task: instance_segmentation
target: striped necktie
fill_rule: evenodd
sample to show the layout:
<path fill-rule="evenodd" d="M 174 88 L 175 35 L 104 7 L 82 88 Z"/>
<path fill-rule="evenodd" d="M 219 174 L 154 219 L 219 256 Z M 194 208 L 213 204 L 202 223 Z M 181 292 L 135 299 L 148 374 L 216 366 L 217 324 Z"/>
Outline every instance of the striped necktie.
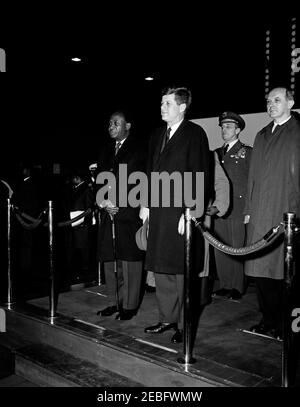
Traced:
<path fill-rule="evenodd" d="M 116 156 L 121 146 L 121 142 L 119 141 L 118 141 L 115 146 L 115 156 Z"/>

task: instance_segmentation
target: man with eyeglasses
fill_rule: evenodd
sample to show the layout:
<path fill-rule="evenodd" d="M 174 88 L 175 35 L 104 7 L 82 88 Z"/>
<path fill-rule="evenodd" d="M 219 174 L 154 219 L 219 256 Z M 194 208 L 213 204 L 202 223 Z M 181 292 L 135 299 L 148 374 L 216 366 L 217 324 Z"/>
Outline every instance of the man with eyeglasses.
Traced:
<path fill-rule="evenodd" d="M 215 234 L 218 239 L 227 245 L 234 247 L 240 247 L 244 246 L 245 237 L 244 210 L 245 199 L 249 166 L 252 148 L 239 140 L 240 133 L 245 127 L 245 122 L 241 116 L 234 112 L 226 111 L 219 116 L 219 124 L 224 145 L 216 150 L 220 162 L 229 180 L 230 186 L 230 201 L 229 208 L 225 215 L 215 218 Z M 215 256 L 217 272 L 219 280 L 219 288 L 213 295 L 224 296 L 234 300 L 240 300 L 245 290 L 244 262 L 241 258 L 228 255 L 218 250 L 215 250 Z"/>

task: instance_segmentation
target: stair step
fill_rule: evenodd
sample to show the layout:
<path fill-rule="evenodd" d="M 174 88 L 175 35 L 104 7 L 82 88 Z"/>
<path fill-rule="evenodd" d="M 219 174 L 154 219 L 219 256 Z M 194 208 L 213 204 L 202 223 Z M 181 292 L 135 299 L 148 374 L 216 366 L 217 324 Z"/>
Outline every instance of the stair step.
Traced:
<path fill-rule="evenodd" d="M 10 375 L 0 380 L 0 387 L 10 387 L 8 388 L 15 387 L 40 387 L 35 383 L 33 383 L 29 381 L 24 379 L 25 378 L 12 374 L 14 375 Z"/>
<path fill-rule="evenodd" d="M 15 350 L 15 372 L 18 376 L 22 376 L 27 380 L 42 386 L 57 387 L 140 387 L 141 384 L 105 369 L 102 369 L 90 362 L 81 359 L 48 345 L 40 344 L 31 344 Z"/>
<path fill-rule="evenodd" d="M 57 349 L 71 355 L 78 360 L 90 363 L 97 368 L 101 369 L 135 383 L 149 387 L 250 387 L 271 386 L 273 383 L 271 379 L 252 374 L 196 355 L 196 363 L 187 366 L 178 362 L 178 358 L 182 356 L 179 351 L 159 345 L 147 339 L 139 338 L 74 318 L 59 314 L 51 321 L 46 310 L 36 306 L 28 305 L 16 308 L 7 312 L 7 329 L 10 334 Z M 73 381 L 73 386 L 78 383 Z"/>

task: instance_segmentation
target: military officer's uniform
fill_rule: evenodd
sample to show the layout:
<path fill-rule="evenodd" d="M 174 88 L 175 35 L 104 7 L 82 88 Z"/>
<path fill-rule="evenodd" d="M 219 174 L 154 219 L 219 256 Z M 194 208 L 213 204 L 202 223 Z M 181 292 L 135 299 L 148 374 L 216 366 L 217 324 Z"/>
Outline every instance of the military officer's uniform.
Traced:
<path fill-rule="evenodd" d="M 230 203 L 229 208 L 225 215 L 215 220 L 215 234 L 217 238 L 227 245 L 234 247 L 240 247 L 244 246 L 246 233 L 243 214 L 247 184 L 248 173 L 252 147 L 244 144 L 238 138 L 228 143 L 229 149 L 225 150 L 226 145 L 216 149 L 221 164 L 230 182 Z M 218 292 L 222 295 L 227 295 L 231 298 L 239 300 L 245 289 L 244 263 L 242 258 L 235 256 L 228 255 L 216 249 L 215 254 L 217 272 L 220 284 L 220 290 Z M 219 118 L 219 124 L 221 127 L 225 123 L 235 123 L 238 128 L 242 131 L 245 127 L 245 123 L 241 116 L 233 112 L 224 112 Z"/>

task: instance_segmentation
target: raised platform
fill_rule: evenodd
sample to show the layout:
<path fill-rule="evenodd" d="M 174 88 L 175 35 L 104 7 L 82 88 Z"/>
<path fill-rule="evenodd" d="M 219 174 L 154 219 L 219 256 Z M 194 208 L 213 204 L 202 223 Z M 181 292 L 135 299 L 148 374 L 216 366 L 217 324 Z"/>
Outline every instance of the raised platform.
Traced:
<path fill-rule="evenodd" d="M 256 322 L 259 318 L 254 290 L 251 286 L 246 295 L 239 301 L 232 301 L 222 298 L 214 298 L 211 304 L 207 306 L 201 316 L 193 351 L 197 363 L 190 365 L 182 365 L 176 360 L 183 355 L 183 345 L 170 343 L 173 332 L 169 331 L 162 334 L 144 334 L 144 327 L 158 322 L 155 293 L 145 293 L 139 312 L 134 318 L 128 321 L 116 321 L 115 316 L 107 317 L 100 317 L 95 314 L 98 310 L 106 307 L 105 285 L 85 288 L 60 294 L 59 298 L 56 318 L 51 321 L 48 317 L 49 299 L 46 297 L 32 300 L 21 306 L 16 306 L 11 310 L 7 310 L 7 334 L 1 334 L 0 338 L 22 338 L 22 342 L 13 346 L 19 371 L 28 372 L 35 364 L 36 376 L 42 378 L 39 385 L 57 386 L 61 383 L 65 383 L 69 386 L 104 386 L 195 387 L 281 387 L 281 357 L 282 343 L 273 339 L 248 334 L 242 331 Z M 42 367 L 48 364 L 54 374 L 45 373 Z M 83 375 L 72 374 L 72 365 L 74 372 L 82 369 Z M 294 386 L 300 387 L 299 373 Z M 35 378 L 29 375 L 30 381 Z M 51 380 L 46 380 L 50 374 Z"/>

